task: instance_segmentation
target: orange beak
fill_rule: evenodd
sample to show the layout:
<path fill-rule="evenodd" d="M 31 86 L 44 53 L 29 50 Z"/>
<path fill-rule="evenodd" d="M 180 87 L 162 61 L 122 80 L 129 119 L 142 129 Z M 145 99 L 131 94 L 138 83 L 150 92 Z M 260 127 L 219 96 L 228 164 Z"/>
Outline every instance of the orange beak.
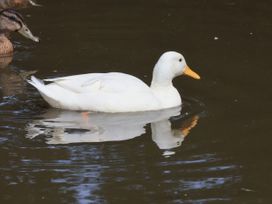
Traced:
<path fill-rule="evenodd" d="M 183 73 L 183 74 L 191 77 L 195 79 L 200 79 L 200 76 L 196 73 L 193 71 L 186 65 L 185 68 L 184 72 Z"/>

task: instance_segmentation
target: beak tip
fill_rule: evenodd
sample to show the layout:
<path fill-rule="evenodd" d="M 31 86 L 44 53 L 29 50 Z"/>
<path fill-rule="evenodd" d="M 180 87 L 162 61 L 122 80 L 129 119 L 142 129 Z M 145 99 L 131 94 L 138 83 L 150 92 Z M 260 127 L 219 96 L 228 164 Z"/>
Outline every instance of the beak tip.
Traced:
<path fill-rule="evenodd" d="M 37 37 L 33 37 L 35 38 L 31 39 L 35 42 L 39 43 L 40 41 L 41 40 Z"/>
<path fill-rule="evenodd" d="M 183 73 L 184 74 L 193 78 L 193 79 L 200 80 L 201 78 L 198 74 L 193 71 L 186 65 L 185 69 Z"/>

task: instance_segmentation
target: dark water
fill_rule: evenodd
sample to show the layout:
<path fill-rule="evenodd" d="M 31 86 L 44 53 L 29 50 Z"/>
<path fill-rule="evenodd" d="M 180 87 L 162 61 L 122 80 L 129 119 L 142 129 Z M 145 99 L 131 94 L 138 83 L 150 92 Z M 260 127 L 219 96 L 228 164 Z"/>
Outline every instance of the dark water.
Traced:
<path fill-rule="evenodd" d="M 1 89 L 0 110 L 0 181 L 1 203 L 254 203 L 271 203 L 272 166 L 271 161 L 271 119 L 270 106 L 272 98 L 270 88 L 272 84 L 271 80 L 272 18 L 272 1 L 220 0 L 170 1 L 166 0 L 152 1 L 61 0 L 55 1 L 38 1 L 43 4 L 43 8 L 29 8 L 22 11 L 31 30 L 42 39 L 40 44 L 35 44 L 15 34 L 13 38 L 16 50 L 12 63 L 1 69 L 0 82 Z M 176 79 L 174 83 L 182 94 L 184 102 L 183 110 L 170 110 L 140 114 L 103 114 L 93 113 L 86 115 L 76 112 L 59 111 L 52 109 L 42 100 L 37 92 L 19 78 L 27 71 L 39 70 L 36 74 L 39 78 L 93 72 L 119 71 L 129 73 L 149 82 L 153 66 L 161 53 L 168 50 L 175 50 L 184 54 L 189 65 L 202 76 L 202 80 L 196 81 L 183 77 Z"/>

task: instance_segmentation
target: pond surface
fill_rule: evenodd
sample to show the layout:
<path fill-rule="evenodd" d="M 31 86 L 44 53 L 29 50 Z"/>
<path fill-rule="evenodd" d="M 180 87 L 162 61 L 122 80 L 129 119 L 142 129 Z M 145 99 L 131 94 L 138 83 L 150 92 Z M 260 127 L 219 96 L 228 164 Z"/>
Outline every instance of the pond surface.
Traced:
<path fill-rule="evenodd" d="M 41 1 L 42 8 L 29 8 L 21 11 L 33 33 L 40 37 L 41 41 L 38 45 L 15 34 L 12 36 L 16 51 L 13 58 L 1 59 L 0 82 L 0 181 L 1 203 L 272 203 L 271 192 L 272 177 L 271 152 L 272 132 L 270 107 L 272 96 L 269 90 L 272 84 L 271 54 L 272 46 L 272 5 L 271 1 L 219 0 L 172 1 L 164 0 L 139 1 L 73 0 Z M 130 114 L 105 114 L 95 113 L 83 114 L 78 112 L 60 111 L 49 107 L 42 99 L 34 88 L 24 82 L 21 77 L 37 69 L 36 77 L 42 78 L 84 73 L 118 71 L 135 75 L 149 84 L 153 67 L 160 54 L 168 50 L 174 50 L 183 53 L 189 66 L 202 76 L 202 80 L 198 81 L 183 77 L 176 78 L 174 83 L 182 95 L 184 103 L 182 108 L 153 112 Z"/>

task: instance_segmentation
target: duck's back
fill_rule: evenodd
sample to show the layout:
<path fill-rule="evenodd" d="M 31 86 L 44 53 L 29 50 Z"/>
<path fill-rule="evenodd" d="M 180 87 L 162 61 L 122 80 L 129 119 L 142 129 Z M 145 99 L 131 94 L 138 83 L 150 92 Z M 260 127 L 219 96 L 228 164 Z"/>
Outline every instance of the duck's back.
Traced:
<path fill-rule="evenodd" d="M 65 77 L 50 79 L 46 79 L 43 81 L 47 81 L 54 82 L 46 86 L 53 86 L 57 85 L 74 92 L 79 93 L 87 93 L 96 91 L 116 93 L 136 91 L 145 92 L 150 92 L 150 88 L 142 81 L 134 76 L 123 73 L 113 72 L 109 73 L 96 73 L 77 75 Z"/>

